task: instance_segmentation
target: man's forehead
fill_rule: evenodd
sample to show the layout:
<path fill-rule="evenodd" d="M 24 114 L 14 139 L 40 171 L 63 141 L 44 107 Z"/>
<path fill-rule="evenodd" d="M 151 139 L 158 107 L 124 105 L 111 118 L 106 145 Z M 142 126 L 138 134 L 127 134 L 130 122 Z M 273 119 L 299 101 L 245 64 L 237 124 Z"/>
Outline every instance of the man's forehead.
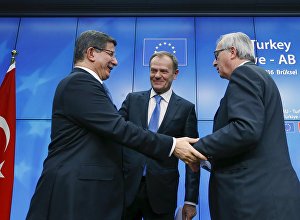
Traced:
<path fill-rule="evenodd" d="M 218 49 L 222 48 L 222 44 L 223 43 L 219 42 L 216 47 Z"/>

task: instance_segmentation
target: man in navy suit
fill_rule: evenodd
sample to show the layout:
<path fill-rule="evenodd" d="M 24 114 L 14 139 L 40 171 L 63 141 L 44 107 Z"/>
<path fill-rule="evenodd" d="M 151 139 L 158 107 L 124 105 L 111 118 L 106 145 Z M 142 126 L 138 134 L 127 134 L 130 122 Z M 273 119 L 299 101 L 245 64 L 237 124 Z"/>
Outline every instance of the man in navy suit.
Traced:
<path fill-rule="evenodd" d="M 74 56 L 75 67 L 70 75 L 61 81 L 56 90 L 53 105 L 51 136 L 48 155 L 44 162 L 43 170 L 30 204 L 27 220 L 97 220 L 101 219 L 110 220 L 118 220 L 122 218 L 124 203 L 124 188 L 122 166 L 122 145 L 128 146 L 135 150 L 162 161 L 173 155 L 185 160 L 188 164 L 204 157 L 190 145 L 195 139 L 181 138 L 173 138 L 169 136 L 154 133 L 140 128 L 132 123 L 125 121 L 115 108 L 103 83 L 109 76 L 111 71 L 117 64 L 115 53 L 116 40 L 105 34 L 97 31 L 87 31 L 82 33 L 76 42 Z"/>
<path fill-rule="evenodd" d="M 300 184 L 290 160 L 285 130 L 282 103 L 278 89 L 274 81 L 266 71 L 254 64 L 255 59 L 253 45 L 248 36 L 243 33 L 239 32 L 221 36 L 214 51 L 215 59 L 213 63 L 222 78 L 228 79 L 229 83 L 214 119 L 213 133 L 200 139 L 194 146 L 211 160 L 211 171 L 209 187 L 209 200 L 211 220 L 300 220 Z"/>
<path fill-rule="evenodd" d="M 179 72 L 178 67 L 178 62 L 175 56 L 165 51 L 160 51 L 152 55 L 149 62 L 150 70 L 150 81 L 152 88 L 151 90 L 136 92 L 128 94 L 119 111 L 126 121 L 130 121 L 141 127 L 151 129 L 150 120 L 156 106 L 155 96 L 159 95 L 161 97 L 160 106 L 160 111 L 158 123 L 158 130 L 155 132 L 177 137 L 185 136 L 198 138 L 197 121 L 195 110 L 195 105 L 179 96 L 174 93 L 171 87 L 173 80 L 175 80 Z M 127 208 L 125 218 L 127 220 L 139 220 L 143 218 L 146 220 L 174 220 L 174 216 L 177 205 L 177 193 L 179 180 L 178 163 L 178 159 L 172 155 L 168 160 L 160 161 L 155 160 L 128 148 L 123 151 L 124 155 L 123 157 L 125 181 L 125 199 Z M 186 203 L 183 210 L 186 215 L 187 219 L 191 219 L 196 213 L 196 204 L 198 203 L 200 170 L 194 174 L 188 166 L 186 168 L 186 190 L 185 199 Z"/>

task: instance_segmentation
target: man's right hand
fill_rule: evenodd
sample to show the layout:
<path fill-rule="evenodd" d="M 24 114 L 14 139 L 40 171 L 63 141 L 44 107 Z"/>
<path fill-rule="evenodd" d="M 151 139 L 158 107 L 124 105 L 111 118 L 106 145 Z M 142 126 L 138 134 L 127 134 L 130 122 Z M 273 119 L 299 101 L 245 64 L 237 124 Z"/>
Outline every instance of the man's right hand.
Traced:
<path fill-rule="evenodd" d="M 207 160 L 207 158 L 191 146 L 190 144 L 196 143 L 198 140 L 198 138 L 195 138 L 183 137 L 181 138 L 176 138 L 176 145 L 173 153 L 176 157 L 180 159 L 190 166 L 190 167 L 194 172 L 197 171 L 195 167 L 195 164 L 200 164 L 200 161 L 203 160 Z"/>

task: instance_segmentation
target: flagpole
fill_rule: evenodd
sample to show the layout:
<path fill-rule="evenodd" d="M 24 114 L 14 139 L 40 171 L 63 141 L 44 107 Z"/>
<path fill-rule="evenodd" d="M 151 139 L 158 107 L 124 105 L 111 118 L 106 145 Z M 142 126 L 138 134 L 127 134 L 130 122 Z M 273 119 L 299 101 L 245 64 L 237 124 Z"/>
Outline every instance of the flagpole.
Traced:
<path fill-rule="evenodd" d="M 18 53 L 17 50 L 12 50 L 11 55 L 12 53 L 11 62 L 10 64 L 13 64 L 15 61 L 15 57 L 16 57 Z"/>

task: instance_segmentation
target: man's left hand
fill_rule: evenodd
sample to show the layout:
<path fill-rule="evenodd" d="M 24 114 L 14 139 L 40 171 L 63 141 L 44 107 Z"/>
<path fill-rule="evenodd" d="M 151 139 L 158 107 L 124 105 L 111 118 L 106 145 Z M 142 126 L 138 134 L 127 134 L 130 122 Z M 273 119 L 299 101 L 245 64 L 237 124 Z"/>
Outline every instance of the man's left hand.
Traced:
<path fill-rule="evenodd" d="M 196 206 L 188 204 L 184 204 L 182 211 L 182 219 L 185 220 L 192 220 L 193 217 L 197 214 L 196 207 Z"/>

